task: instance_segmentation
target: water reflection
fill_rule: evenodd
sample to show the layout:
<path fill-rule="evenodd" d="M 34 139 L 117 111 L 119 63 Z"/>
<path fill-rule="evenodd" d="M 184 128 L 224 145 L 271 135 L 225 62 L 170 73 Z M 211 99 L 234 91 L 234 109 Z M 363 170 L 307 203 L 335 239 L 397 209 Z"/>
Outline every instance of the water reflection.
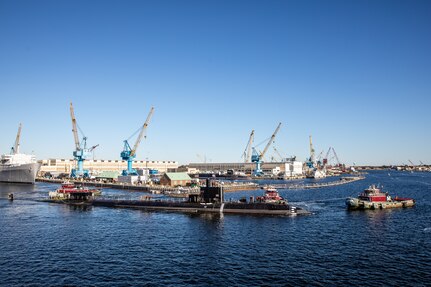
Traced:
<path fill-rule="evenodd" d="M 190 214 L 191 219 L 192 218 L 199 218 L 204 220 L 209 223 L 220 225 L 222 225 L 224 220 L 224 214 L 222 213 L 194 213 Z"/>
<path fill-rule="evenodd" d="M 25 184 L 16 184 L 0 183 L 0 198 L 6 197 L 7 198 L 8 193 L 13 193 L 18 192 L 23 193 L 27 192 L 31 192 L 35 191 L 35 185 Z"/>
<path fill-rule="evenodd" d="M 92 206 L 90 205 L 67 205 L 69 210 L 72 211 L 76 211 L 85 212 L 92 211 Z"/>

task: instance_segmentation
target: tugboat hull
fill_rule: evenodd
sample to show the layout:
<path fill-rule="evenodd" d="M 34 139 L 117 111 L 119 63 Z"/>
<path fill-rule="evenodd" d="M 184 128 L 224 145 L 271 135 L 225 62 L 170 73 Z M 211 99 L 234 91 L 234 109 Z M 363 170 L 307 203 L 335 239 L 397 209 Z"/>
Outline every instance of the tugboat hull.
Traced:
<path fill-rule="evenodd" d="M 347 198 L 346 201 L 347 208 L 350 210 L 373 210 L 378 209 L 399 208 L 403 208 L 412 207 L 415 205 L 415 201 L 412 199 L 395 199 L 390 201 L 380 202 L 374 202 L 366 201 L 355 198 Z"/>

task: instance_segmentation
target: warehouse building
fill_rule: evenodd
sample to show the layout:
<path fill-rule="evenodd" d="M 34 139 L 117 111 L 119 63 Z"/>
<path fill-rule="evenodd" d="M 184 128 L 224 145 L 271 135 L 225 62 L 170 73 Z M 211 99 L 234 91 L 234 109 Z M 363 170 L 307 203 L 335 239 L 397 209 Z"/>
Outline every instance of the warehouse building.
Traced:
<path fill-rule="evenodd" d="M 183 186 L 190 185 L 191 181 L 190 177 L 187 173 L 183 172 L 179 172 L 173 173 L 167 172 L 161 177 L 160 182 L 162 185 L 171 186 Z"/>
<path fill-rule="evenodd" d="M 104 171 L 115 171 L 120 172 L 123 170 L 127 169 L 127 161 L 117 160 L 84 160 L 84 169 L 89 170 L 91 173 L 96 175 Z M 53 174 L 64 173 L 70 173 L 72 169 L 76 167 L 76 161 L 72 159 L 48 159 L 39 161 L 41 164 L 40 173 L 43 174 L 48 172 Z M 160 173 L 171 171 L 175 171 L 178 167 L 178 162 L 174 161 L 133 161 L 133 168 L 138 169 L 147 169 L 156 170 Z"/>

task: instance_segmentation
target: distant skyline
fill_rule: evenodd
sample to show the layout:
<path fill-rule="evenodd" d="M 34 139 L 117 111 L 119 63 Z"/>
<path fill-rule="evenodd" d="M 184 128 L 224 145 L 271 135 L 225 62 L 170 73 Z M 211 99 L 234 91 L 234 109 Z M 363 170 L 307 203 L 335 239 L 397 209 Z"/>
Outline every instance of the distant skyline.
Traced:
<path fill-rule="evenodd" d="M 285 158 L 294 155 L 302 161 L 309 156 L 309 135 L 313 136 L 316 155 L 334 147 L 341 161 L 349 165 L 371 165 L 420 163 L 431 164 L 430 142 L 431 72 L 431 1 L 340 1 L 78 1 L 18 1 L 0 0 L 0 93 L 2 101 L 0 117 L 0 153 L 8 153 L 13 145 L 18 127 L 22 122 L 21 151 L 35 154 L 38 159 L 57 158 L 73 158 L 74 143 L 68 104 L 73 101 L 77 121 L 87 137 L 89 146 L 100 144 L 95 150 L 95 159 L 120 159 L 123 142 L 143 124 L 151 107 L 156 108 L 147 133 L 137 152 L 137 160 L 174 160 L 184 164 L 191 162 L 240 162 L 251 131 L 255 129 L 255 145 L 269 138 L 280 121 L 282 126 L 275 140 L 274 146 Z M 265 158 L 269 161 L 272 155 L 278 158 L 271 147 Z"/>

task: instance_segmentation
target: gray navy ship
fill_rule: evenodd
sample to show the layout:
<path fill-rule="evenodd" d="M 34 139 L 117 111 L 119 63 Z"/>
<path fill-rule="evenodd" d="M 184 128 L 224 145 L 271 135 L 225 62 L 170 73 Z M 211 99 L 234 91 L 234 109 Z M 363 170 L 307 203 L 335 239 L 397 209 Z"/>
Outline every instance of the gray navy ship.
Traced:
<path fill-rule="evenodd" d="M 21 131 L 21 124 L 20 124 L 17 135 L 14 147 L 12 147 L 10 154 L 5 154 L 1 156 L 0 161 L 0 182 L 13 183 L 21 183 L 34 184 L 37 173 L 40 167 L 39 162 L 38 164 L 34 155 L 23 154 L 19 152 L 19 143 Z"/>

